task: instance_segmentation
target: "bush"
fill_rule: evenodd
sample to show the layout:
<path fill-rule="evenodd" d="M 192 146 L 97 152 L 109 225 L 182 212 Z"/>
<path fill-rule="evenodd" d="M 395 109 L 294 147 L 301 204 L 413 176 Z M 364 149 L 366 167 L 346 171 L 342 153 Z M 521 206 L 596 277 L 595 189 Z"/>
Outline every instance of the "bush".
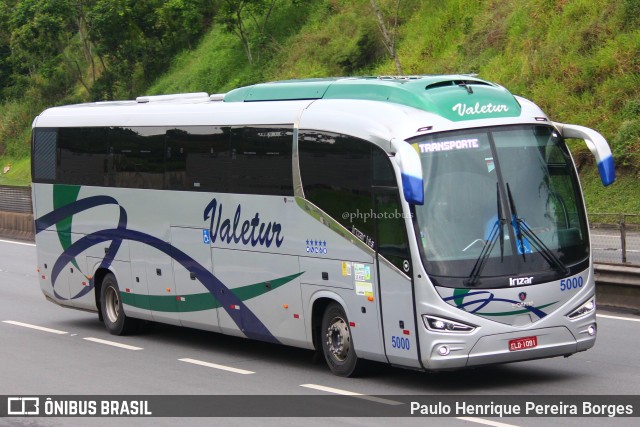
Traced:
<path fill-rule="evenodd" d="M 633 120 L 624 121 L 612 143 L 614 159 L 619 159 L 617 163 L 622 166 L 629 167 L 635 170 L 640 170 L 640 117 Z"/>

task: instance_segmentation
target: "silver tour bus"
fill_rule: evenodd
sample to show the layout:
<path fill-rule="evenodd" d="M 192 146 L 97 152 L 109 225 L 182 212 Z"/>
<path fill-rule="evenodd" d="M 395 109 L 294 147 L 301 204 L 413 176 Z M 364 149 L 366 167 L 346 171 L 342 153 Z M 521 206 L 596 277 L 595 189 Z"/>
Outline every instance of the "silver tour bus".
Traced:
<path fill-rule="evenodd" d="M 602 135 L 588 128 L 553 122 L 535 105 L 498 85 L 466 74 L 394 78 L 331 78 L 258 84 L 214 95 L 203 93 L 140 97 L 133 101 L 99 102 L 46 109 L 33 122 L 32 151 L 33 200 L 40 286 L 47 299 L 62 306 L 96 312 L 112 334 L 134 333 L 142 322 L 160 322 L 311 349 L 323 353 L 331 372 L 343 376 L 354 375 L 366 359 L 414 369 L 441 370 L 568 355 L 591 348 L 596 340 L 595 289 L 587 218 L 576 169 L 564 139 L 582 138 L 596 158 L 604 186 L 616 179 L 610 150 Z"/>

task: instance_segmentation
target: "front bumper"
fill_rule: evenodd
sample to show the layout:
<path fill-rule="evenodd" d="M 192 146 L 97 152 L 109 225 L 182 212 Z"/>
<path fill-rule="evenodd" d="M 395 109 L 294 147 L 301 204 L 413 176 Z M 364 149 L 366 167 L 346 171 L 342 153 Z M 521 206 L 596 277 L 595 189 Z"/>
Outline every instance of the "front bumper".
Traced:
<path fill-rule="evenodd" d="M 566 326 L 558 326 L 547 328 L 533 329 L 481 336 L 470 349 L 460 341 L 454 340 L 440 339 L 432 343 L 428 361 L 424 361 L 429 370 L 443 370 L 520 361 L 560 356 L 567 356 L 592 347 L 595 343 L 596 335 L 590 335 L 581 331 L 578 337 L 574 336 Z M 538 343 L 535 348 L 513 351 L 509 351 L 509 340 L 536 335 Z M 451 350 L 445 357 L 439 353 L 439 348 L 444 345 Z"/>

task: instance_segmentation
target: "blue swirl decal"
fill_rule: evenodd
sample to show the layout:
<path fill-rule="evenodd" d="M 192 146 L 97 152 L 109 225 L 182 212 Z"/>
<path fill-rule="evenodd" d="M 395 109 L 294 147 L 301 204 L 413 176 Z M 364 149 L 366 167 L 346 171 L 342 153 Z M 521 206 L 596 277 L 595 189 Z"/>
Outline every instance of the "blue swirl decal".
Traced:
<path fill-rule="evenodd" d="M 455 294 L 444 299 L 445 302 L 454 301 L 456 307 L 474 314 L 482 315 L 482 313 L 478 312 L 492 302 L 502 302 L 512 304 L 518 307 L 518 309 L 529 311 L 537 316 L 541 319 L 547 316 L 547 314 L 537 307 L 524 305 L 519 301 L 502 298 L 496 298 L 492 292 L 488 291 L 472 291 L 464 294 Z M 468 306 L 476 306 L 471 310 L 467 310 Z M 477 297 L 469 301 L 467 297 Z M 508 311 L 503 314 L 510 314 Z"/>
<path fill-rule="evenodd" d="M 99 268 L 109 268 L 114 259 L 116 254 L 124 240 L 134 241 L 148 245 L 164 253 L 195 274 L 197 278 L 220 304 L 238 327 L 248 338 L 276 343 L 280 343 L 253 312 L 211 272 L 185 253 L 168 243 L 151 235 L 137 231 L 127 229 L 127 215 L 125 210 L 113 197 L 103 196 L 95 196 L 79 200 L 52 211 L 36 220 L 36 234 L 68 217 L 92 208 L 104 205 L 118 205 L 120 209 L 120 217 L 116 228 L 100 230 L 82 237 L 62 252 L 55 262 L 52 271 L 51 279 L 55 297 L 65 301 L 55 290 L 55 283 L 62 270 L 77 256 L 88 249 L 96 245 L 107 241 L 111 241 L 108 251 L 101 263 Z M 96 287 L 93 277 L 88 286 L 69 299 L 76 299 L 85 295 Z M 230 308 L 233 306 L 240 307 L 240 310 Z"/>

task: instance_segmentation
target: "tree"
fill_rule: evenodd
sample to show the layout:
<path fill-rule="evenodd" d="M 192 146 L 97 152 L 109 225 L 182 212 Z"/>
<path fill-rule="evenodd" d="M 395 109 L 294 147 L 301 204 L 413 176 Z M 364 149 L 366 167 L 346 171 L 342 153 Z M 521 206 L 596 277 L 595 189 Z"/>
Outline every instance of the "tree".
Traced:
<path fill-rule="evenodd" d="M 395 48 L 396 31 L 398 26 L 398 21 L 400 6 L 400 0 L 396 0 L 395 14 L 390 32 L 388 29 L 385 20 L 375 0 L 370 0 L 373 9 L 376 15 L 378 26 L 381 32 L 383 40 L 383 43 L 389 54 L 395 63 L 397 74 L 402 75 L 403 74 L 401 64 Z"/>
<path fill-rule="evenodd" d="M 170 60 L 177 51 L 192 46 L 208 27 L 215 11 L 214 0 L 98 0 L 88 13 L 89 38 L 95 47 L 94 51 L 100 62 L 103 72 L 92 89 L 91 97 L 95 99 L 101 98 L 112 99 L 116 96 L 132 97 L 150 80 L 157 76 L 169 66 Z"/>
<path fill-rule="evenodd" d="M 0 88 L 6 88 L 13 85 L 11 78 L 13 73 L 12 69 L 10 41 L 11 39 L 11 29 L 9 25 L 10 12 L 14 5 L 11 5 L 6 2 L 0 2 Z M 4 98 L 5 94 L 3 89 L 0 93 L 0 98 Z"/>
<path fill-rule="evenodd" d="M 162 26 L 165 30 L 164 39 L 167 43 L 172 44 L 177 49 L 181 49 L 185 47 L 191 50 L 194 44 L 198 41 L 204 30 L 210 27 L 212 18 L 217 13 L 217 1 L 213 0 L 169 0 L 164 2 L 157 12 L 158 16 L 158 25 Z"/>
<path fill-rule="evenodd" d="M 89 64 L 91 73 L 92 83 L 95 82 L 97 73 L 93 50 L 93 45 L 89 37 L 89 31 L 88 12 L 94 3 L 94 0 L 76 0 L 76 12 L 75 17 L 79 36 L 85 61 Z M 87 86 L 82 79 L 80 72 L 79 77 L 82 84 L 87 88 Z M 77 69 L 80 68 L 79 64 L 76 61 Z"/>
<path fill-rule="evenodd" d="M 218 20 L 225 26 L 227 30 L 236 34 L 242 43 L 245 53 L 250 64 L 254 64 L 254 43 L 262 44 L 266 35 L 266 26 L 273 10 L 278 0 L 224 0 L 218 14 Z"/>
<path fill-rule="evenodd" d="M 75 81 L 73 77 L 67 74 L 65 51 L 77 32 L 73 18 L 73 0 L 21 0 L 13 3 L 8 10 L 5 31 L 9 32 L 10 57 L 5 61 L 10 67 L 9 85 L 3 87 L 3 97 L 9 98 L 21 95 L 30 88 L 36 91 L 30 95 L 46 102 L 53 102 L 70 91 Z"/>
<path fill-rule="evenodd" d="M 30 76 L 40 73 L 46 74 L 52 70 L 60 60 L 59 56 L 67 45 L 74 32 L 72 23 L 68 17 L 72 14 L 71 3 L 67 0 L 22 0 L 17 3 L 10 17 L 11 37 L 10 44 L 14 68 L 17 72 Z"/>

